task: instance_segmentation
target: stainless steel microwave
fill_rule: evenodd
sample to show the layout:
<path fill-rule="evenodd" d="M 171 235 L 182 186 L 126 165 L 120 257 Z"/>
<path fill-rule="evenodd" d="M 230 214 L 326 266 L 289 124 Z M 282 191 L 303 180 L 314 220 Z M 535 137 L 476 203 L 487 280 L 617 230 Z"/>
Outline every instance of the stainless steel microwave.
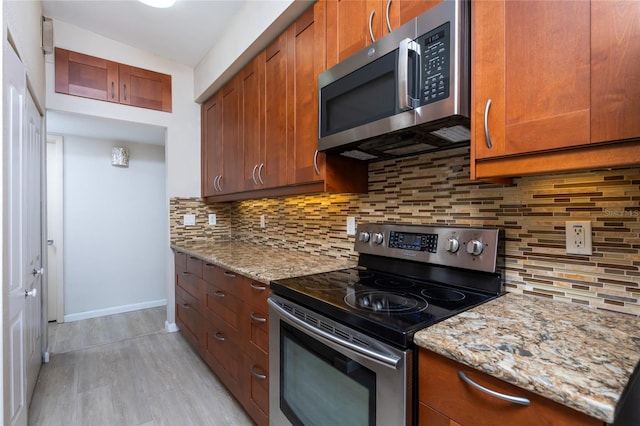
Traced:
<path fill-rule="evenodd" d="M 357 159 L 375 161 L 467 145 L 470 139 L 469 121 L 470 107 L 470 5 L 468 1 L 446 0 L 318 76 L 319 99 L 319 131 L 318 150 L 337 153 Z"/>

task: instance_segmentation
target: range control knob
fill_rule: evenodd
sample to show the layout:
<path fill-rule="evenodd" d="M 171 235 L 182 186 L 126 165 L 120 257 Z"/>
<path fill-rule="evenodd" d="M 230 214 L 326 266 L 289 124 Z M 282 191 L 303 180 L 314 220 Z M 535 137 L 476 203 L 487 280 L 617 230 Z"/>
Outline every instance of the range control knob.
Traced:
<path fill-rule="evenodd" d="M 481 241 L 473 239 L 469 241 L 466 246 L 466 251 L 470 254 L 476 256 L 481 254 L 483 250 L 484 247 Z"/>
<path fill-rule="evenodd" d="M 359 237 L 359 241 L 361 242 L 365 242 L 365 243 L 369 241 L 370 239 L 370 233 L 368 232 L 360 232 Z"/>
<path fill-rule="evenodd" d="M 382 244 L 382 243 L 384 240 L 383 234 L 381 233 L 374 233 L 372 239 L 373 243 L 377 244 L 378 245 Z"/>
<path fill-rule="evenodd" d="M 445 244 L 445 250 L 452 253 L 456 253 L 459 249 L 459 242 L 456 238 L 450 237 L 452 238 L 448 238 Z"/>

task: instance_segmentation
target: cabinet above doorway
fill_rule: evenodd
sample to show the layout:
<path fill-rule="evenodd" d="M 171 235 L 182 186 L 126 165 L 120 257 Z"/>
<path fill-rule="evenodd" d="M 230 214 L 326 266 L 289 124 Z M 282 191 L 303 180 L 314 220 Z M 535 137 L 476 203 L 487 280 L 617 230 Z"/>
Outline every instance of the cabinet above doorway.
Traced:
<path fill-rule="evenodd" d="M 164 74 L 79 53 L 55 47 L 55 92 L 60 93 L 161 111 L 172 112 L 172 88 L 171 75 Z"/>

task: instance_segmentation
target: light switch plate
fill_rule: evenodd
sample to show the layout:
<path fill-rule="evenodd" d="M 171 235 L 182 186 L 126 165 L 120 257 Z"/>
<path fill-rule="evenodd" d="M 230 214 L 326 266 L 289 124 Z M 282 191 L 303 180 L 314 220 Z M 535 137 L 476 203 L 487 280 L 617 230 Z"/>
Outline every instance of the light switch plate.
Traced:
<path fill-rule="evenodd" d="M 566 228 L 565 236 L 566 242 L 566 253 L 571 254 L 592 255 L 592 229 L 590 221 L 566 221 Z"/>
<path fill-rule="evenodd" d="M 217 218 L 216 214 L 209 214 L 208 217 L 208 224 L 211 225 L 216 225 L 217 223 Z"/>
<path fill-rule="evenodd" d="M 347 217 L 346 222 L 346 232 L 348 236 L 354 236 L 356 233 L 356 224 L 355 217 Z"/>
<path fill-rule="evenodd" d="M 183 225 L 186 226 L 195 226 L 196 224 L 196 218 L 194 214 L 187 214 L 183 215 Z"/>

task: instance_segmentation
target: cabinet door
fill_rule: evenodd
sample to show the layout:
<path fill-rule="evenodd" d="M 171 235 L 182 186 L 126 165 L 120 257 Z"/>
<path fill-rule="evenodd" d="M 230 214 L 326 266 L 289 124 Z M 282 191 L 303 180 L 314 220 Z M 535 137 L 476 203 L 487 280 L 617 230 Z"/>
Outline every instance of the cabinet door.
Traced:
<path fill-rule="evenodd" d="M 260 53 L 256 58 L 241 71 L 241 87 L 242 129 L 243 159 L 244 170 L 243 177 L 245 190 L 260 189 L 264 165 L 263 157 L 264 153 L 264 140 L 262 131 L 264 102 L 263 91 L 264 78 L 263 74 L 264 62 L 264 53 Z"/>
<path fill-rule="evenodd" d="M 287 178 L 287 138 L 288 134 L 287 95 L 287 53 L 286 32 L 280 35 L 265 51 L 264 103 L 265 107 L 264 136 L 265 140 L 264 165 L 261 176 L 264 182 L 264 187 L 275 187 L 285 185 Z"/>
<path fill-rule="evenodd" d="M 640 1 L 591 1 L 591 12 L 591 137 L 591 142 L 613 141 L 640 137 Z"/>
<path fill-rule="evenodd" d="M 326 7 L 326 33 L 327 46 L 326 55 L 328 68 L 347 58 L 356 52 L 364 48 L 372 42 L 371 33 L 376 40 L 383 36 L 383 24 L 386 7 L 386 1 L 378 0 L 326 0 Z"/>
<path fill-rule="evenodd" d="M 118 64 L 107 60 L 62 49 L 56 47 L 55 52 L 55 92 L 112 102 L 119 102 L 119 87 Z"/>
<path fill-rule="evenodd" d="M 472 76 L 473 98 L 472 131 L 475 159 L 571 147 L 588 143 L 590 139 L 590 2 L 576 1 L 555 1 L 543 2 L 535 1 L 505 1 L 475 2 L 472 8 Z M 487 133 L 491 141 L 491 148 L 485 136 L 485 110 L 488 123 Z"/>
<path fill-rule="evenodd" d="M 202 184 L 202 198 L 219 194 L 217 186 L 217 180 L 223 174 L 222 155 L 222 92 L 218 92 L 202 105 L 201 112 L 201 127 L 202 131 L 201 140 Z"/>
<path fill-rule="evenodd" d="M 324 11 L 324 3 L 318 2 L 314 7 L 309 9 L 288 29 L 289 71 L 289 93 L 290 97 L 288 113 L 292 124 L 288 156 L 291 161 L 287 166 L 289 170 L 288 184 L 296 184 L 324 180 L 317 163 L 318 155 L 317 151 L 318 131 L 318 93 L 317 82 L 318 74 L 324 69 L 324 29 L 322 25 L 322 18 Z"/>
<path fill-rule="evenodd" d="M 119 64 L 120 103 L 145 108 L 168 112 L 172 112 L 171 75 L 164 74 L 127 65 Z"/>
<path fill-rule="evenodd" d="M 240 124 L 240 101 L 239 76 L 236 76 L 222 88 L 222 165 L 223 163 L 222 176 L 218 180 L 218 188 L 222 194 L 238 192 L 242 190 L 244 186 L 243 169 L 243 151 Z"/>

